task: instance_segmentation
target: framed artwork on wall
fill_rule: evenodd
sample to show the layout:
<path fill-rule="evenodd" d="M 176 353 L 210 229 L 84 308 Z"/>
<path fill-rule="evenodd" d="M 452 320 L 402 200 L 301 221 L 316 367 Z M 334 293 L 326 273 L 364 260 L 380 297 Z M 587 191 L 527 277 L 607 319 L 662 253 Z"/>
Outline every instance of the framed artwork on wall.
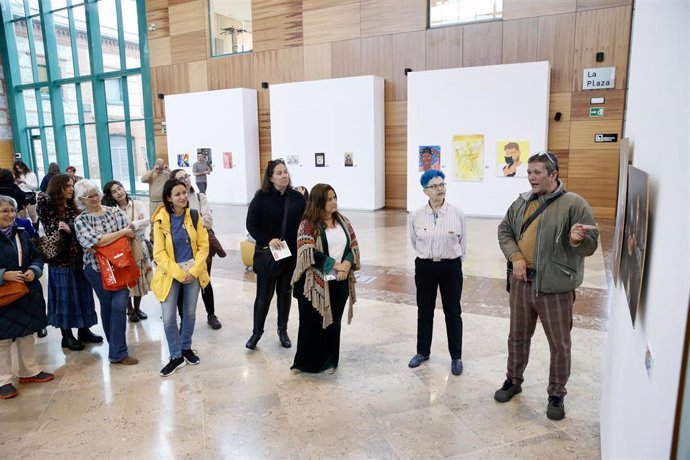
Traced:
<path fill-rule="evenodd" d="M 628 169 L 630 160 L 630 142 L 629 138 L 623 138 L 620 143 L 619 173 L 617 206 L 615 224 L 612 247 L 614 252 L 611 264 L 611 271 L 615 285 L 618 285 L 620 278 L 620 264 L 623 241 L 623 234 L 626 204 Z"/>
<path fill-rule="evenodd" d="M 325 153 L 321 152 L 317 152 L 316 154 L 315 152 L 315 166 L 318 167 L 325 167 Z"/>
<path fill-rule="evenodd" d="M 626 207 L 622 249 L 619 275 L 625 291 L 633 324 L 634 325 L 642 290 L 646 249 L 648 222 L 648 208 L 649 190 L 647 173 L 630 165 L 628 176 Z"/>

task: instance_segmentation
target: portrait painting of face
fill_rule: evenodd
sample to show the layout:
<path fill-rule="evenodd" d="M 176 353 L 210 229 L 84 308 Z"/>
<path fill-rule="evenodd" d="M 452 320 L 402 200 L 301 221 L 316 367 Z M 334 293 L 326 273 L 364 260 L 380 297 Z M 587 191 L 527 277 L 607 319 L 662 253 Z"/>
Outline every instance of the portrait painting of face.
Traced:
<path fill-rule="evenodd" d="M 440 160 L 441 156 L 441 147 L 438 145 L 427 145 L 423 146 L 419 146 L 419 172 L 423 172 L 429 170 L 441 170 L 441 164 Z"/>
<path fill-rule="evenodd" d="M 518 177 L 523 178 L 527 177 L 527 164 L 530 154 L 530 144 L 528 140 L 502 140 L 497 142 L 496 159 L 496 176 L 509 178 Z"/>

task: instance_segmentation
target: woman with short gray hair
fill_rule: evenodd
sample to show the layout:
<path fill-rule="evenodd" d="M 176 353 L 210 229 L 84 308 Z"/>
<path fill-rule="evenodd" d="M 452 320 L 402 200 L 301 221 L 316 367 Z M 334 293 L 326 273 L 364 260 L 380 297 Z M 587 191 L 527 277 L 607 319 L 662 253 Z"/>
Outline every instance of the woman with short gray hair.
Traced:
<path fill-rule="evenodd" d="M 118 208 L 105 207 L 101 205 L 102 194 L 99 187 L 91 180 L 85 179 L 75 183 L 75 200 L 80 208 L 85 210 L 77 218 L 75 222 L 77 239 L 84 249 L 84 274 L 99 298 L 100 303 L 102 324 L 109 346 L 109 361 L 114 364 L 133 365 L 138 363 L 137 359 L 128 355 L 125 332 L 126 328 L 126 309 L 128 305 L 129 291 L 126 287 L 117 291 L 106 291 L 103 285 L 99 266 L 95 256 L 95 247 L 100 246 L 106 246 L 124 236 L 130 239 L 135 237 L 134 231 L 130 228 L 126 215 Z"/>
<path fill-rule="evenodd" d="M 27 232 L 16 225 L 17 202 L 12 198 L 0 194 L 0 285 L 11 282 L 24 284 L 28 291 L 16 300 L 0 308 L 0 399 L 11 399 L 19 394 L 13 384 L 12 343 L 16 342 L 19 383 L 47 382 L 53 379 L 53 375 L 44 371 L 37 365 L 35 355 L 35 346 L 33 334 L 46 327 L 47 321 L 45 310 L 45 303 L 39 278 L 42 274 L 43 261 L 40 254 L 34 246 Z"/>

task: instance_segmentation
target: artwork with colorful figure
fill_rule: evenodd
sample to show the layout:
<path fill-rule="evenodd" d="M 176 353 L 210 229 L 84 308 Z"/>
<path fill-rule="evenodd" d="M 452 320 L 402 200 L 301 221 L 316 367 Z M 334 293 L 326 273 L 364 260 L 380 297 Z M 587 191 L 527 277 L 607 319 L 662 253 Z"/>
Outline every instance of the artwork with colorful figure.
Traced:
<path fill-rule="evenodd" d="M 233 167 L 233 156 L 232 152 L 223 152 L 223 165 L 224 169 L 232 169 Z"/>
<path fill-rule="evenodd" d="M 497 159 L 496 176 L 501 177 L 519 177 L 523 178 L 527 177 L 527 163 L 530 155 L 529 144 L 529 140 L 505 140 L 497 142 Z"/>
<path fill-rule="evenodd" d="M 441 148 L 439 145 L 429 145 L 425 146 L 419 146 L 419 171 L 421 172 L 429 170 L 440 170 L 441 168 L 440 156 Z"/>
<path fill-rule="evenodd" d="M 453 176 L 453 180 L 460 181 L 483 181 L 484 134 L 469 134 L 467 135 L 457 135 L 453 136 L 454 161 Z"/>
<path fill-rule="evenodd" d="M 181 168 L 188 167 L 190 167 L 189 158 L 189 154 L 187 153 L 183 153 L 185 154 L 178 154 L 177 157 L 177 166 Z"/>

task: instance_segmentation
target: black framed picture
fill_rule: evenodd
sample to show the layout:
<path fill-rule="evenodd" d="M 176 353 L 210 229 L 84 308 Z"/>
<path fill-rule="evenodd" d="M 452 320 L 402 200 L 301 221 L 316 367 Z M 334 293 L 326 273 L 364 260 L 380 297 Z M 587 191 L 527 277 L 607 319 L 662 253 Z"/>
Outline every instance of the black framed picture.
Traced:
<path fill-rule="evenodd" d="M 325 167 L 325 153 L 321 152 L 317 152 L 316 154 L 315 152 L 315 166 L 318 167 Z"/>

